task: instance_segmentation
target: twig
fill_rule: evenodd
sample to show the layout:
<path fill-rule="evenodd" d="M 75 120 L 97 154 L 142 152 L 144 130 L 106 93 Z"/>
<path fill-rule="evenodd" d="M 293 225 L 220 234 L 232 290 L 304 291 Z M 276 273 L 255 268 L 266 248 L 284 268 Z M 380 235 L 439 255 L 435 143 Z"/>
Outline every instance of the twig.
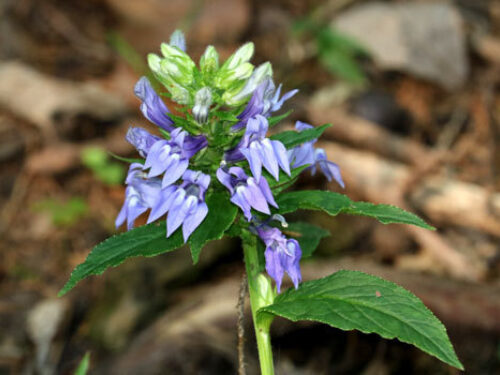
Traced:
<path fill-rule="evenodd" d="M 247 273 L 243 272 L 239 292 L 238 302 L 237 306 L 238 310 L 237 331 L 238 335 L 238 363 L 239 361 L 238 374 L 241 375 L 246 375 L 245 363 L 244 352 L 244 337 L 245 333 L 244 324 L 244 316 L 245 300 L 247 292 L 247 279 L 246 274 Z"/>

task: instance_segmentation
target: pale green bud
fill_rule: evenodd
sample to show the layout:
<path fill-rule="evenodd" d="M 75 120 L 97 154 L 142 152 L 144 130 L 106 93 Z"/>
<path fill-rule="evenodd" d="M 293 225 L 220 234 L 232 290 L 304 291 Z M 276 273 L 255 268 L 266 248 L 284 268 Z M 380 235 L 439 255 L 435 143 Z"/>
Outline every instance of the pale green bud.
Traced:
<path fill-rule="evenodd" d="M 250 63 L 246 62 L 238 66 L 234 69 L 230 70 L 220 70 L 215 78 L 215 83 L 216 87 L 220 88 L 224 88 L 226 89 L 235 84 L 239 81 L 244 80 L 251 76 L 254 66 Z"/>
<path fill-rule="evenodd" d="M 231 74 L 229 79 L 233 80 L 242 80 L 247 78 L 250 77 L 252 73 L 254 68 L 253 64 L 247 62 L 238 66 L 237 68 L 233 70 Z"/>
<path fill-rule="evenodd" d="M 187 69 L 191 71 L 195 68 L 195 64 L 192 60 L 190 56 L 183 51 L 177 47 L 166 43 L 161 43 L 161 52 L 165 58 L 174 62 L 179 65 L 181 65 Z"/>
<path fill-rule="evenodd" d="M 223 65 L 222 69 L 230 70 L 234 69 L 240 65 L 247 62 L 252 58 L 254 51 L 254 45 L 252 42 L 248 42 L 239 48 L 234 54 L 229 57 Z"/>
<path fill-rule="evenodd" d="M 152 53 L 149 53 L 147 57 L 148 64 L 151 70 L 155 73 L 159 73 L 160 69 L 161 58 L 157 55 Z"/>
<path fill-rule="evenodd" d="M 167 76 L 182 86 L 186 86 L 190 85 L 193 81 L 193 71 L 187 67 L 177 63 L 177 61 L 173 59 L 166 59 L 166 58 L 161 61 L 160 65 L 161 69 L 161 75 Z"/>
<path fill-rule="evenodd" d="M 208 46 L 203 54 L 200 59 L 200 70 L 201 70 L 203 74 L 212 73 L 218 70 L 219 66 L 219 56 L 216 50 L 213 46 Z"/>
<path fill-rule="evenodd" d="M 270 279 L 261 273 L 257 276 L 256 283 L 257 283 L 258 297 L 259 298 L 258 305 L 262 307 L 270 305 L 274 302 L 276 295 L 272 286 L 272 283 Z"/>
<path fill-rule="evenodd" d="M 243 103 L 255 90 L 265 79 L 272 77 L 273 72 L 271 64 L 268 62 L 262 64 L 254 70 L 251 76 L 246 82 L 244 87 L 236 94 L 226 100 L 225 103 L 229 105 L 238 105 Z"/>
<path fill-rule="evenodd" d="M 185 58 L 185 56 L 187 56 L 182 50 L 167 43 L 161 43 L 161 48 L 162 55 L 166 58 L 176 57 Z"/>
<path fill-rule="evenodd" d="M 224 103 L 232 106 L 237 105 L 233 99 L 242 89 L 244 85 L 244 83 L 240 83 L 242 84 L 235 84 L 228 89 L 226 89 L 221 98 Z"/>

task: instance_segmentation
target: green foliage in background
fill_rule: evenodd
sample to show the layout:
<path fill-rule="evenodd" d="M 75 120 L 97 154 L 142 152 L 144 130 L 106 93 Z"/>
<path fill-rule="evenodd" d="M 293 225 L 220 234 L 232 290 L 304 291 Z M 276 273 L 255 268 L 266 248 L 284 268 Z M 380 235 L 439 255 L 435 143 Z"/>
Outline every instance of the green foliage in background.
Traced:
<path fill-rule="evenodd" d="M 308 17 L 295 22 L 292 29 L 295 35 L 302 39 L 312 40 L 316 48 L 316 55 L 318 60 L 322 65 L 326 69 L 333 75 L 353 85 L 360 86 L 366 84 L 367 78 L 363 70 L 358 61 L 358 57 L 369 55 L 366 51 L 357 41 L 337 31 L 330 26 L 319 23 Z"/>
<path fill-rule="evenodd" d="M 91 353 L 87 352 L 79 364 L 74 374 L 75 375 L 86 375 L 88 372 L 88 370 L 90 362 L 90 354 Z"/>
<path fill-rule="evenodd" d="M 85 200 L 79 197 L 73 197 L 67 201 L 63 201 L 50 198 L 42 200 L 34 204 L 32 208 L 35 212 L 43 212 L 49 214 L 51 217 L 53 224 L 60 227 L 68 227 L 73 225 L 81 219 L 88 211 L 88 206 Z"/>
<path fill-rule="evenodd" d="M 82 164 L 91 170 L 96 178 L 107 185 L 119 185 L 124 181 L 125 175 L 125 168 L 120 164 L 111 160 L 108 154 L 104 149 L 97 147 L 87 147 L 81 153 L 81 158 Z"/>

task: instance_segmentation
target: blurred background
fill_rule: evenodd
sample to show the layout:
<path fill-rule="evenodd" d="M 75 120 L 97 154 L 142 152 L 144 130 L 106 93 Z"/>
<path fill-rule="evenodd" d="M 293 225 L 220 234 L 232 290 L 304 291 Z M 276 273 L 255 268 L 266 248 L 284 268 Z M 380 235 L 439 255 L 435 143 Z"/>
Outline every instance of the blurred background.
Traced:
<path fill-rule="evenodd" d="M 206 246 L 196 267 L 185 249 L 151 259 L 136 259 L 83 282 L 61 300 L 55 297 L 74 267 L 84 259 L 92 247 L 115 232 L 113 221 L 123 201 L 125 164 L 111 157 L 107 151 L 127 157 L 136 155 L 124 138 L 129 125 L 153 128 L 141 117 L 132 89 L 138 77 L 148 73 L 144 55 L 156 51 L 176 27 L 186 32 L 189 53 L 197 60 L 207 44 L 214 44 L 224 59 L 244 41 L 254 41 L 256 48 L 255 64 L 271 60 L 277 82 L 283 82 L 286 91 L 298 87 L 301 92 L 286 104 L 294 112 L 282 125 L 289 128 L 298 119 L 314 124 L 333 123 L 319 143 L 340 166 L 347 186 L 344 192 L 353 199 L 398 205 L 417 213 L 439 229 L 435 233 L 399 225 L 385 226 L 370 219 L 342 215 L 334 218 L 304 212 L 296 215 L 330 230 L 333 236 L 323 239 L 315 258 L 302 262 L 304 280 L 316 278 L 343 268 L 359 270 L 381 276 L 412 290 L 444 323 L 468 374 L 500 374 L 500 2 L 483 0 L 432 1 L 288 0 L 1 0 L 0 13 L 0 374 L 72 374 L 85 353 L 91 352 L 91 374 L 233 374 L 238 371 L 237 304 L 242 272 L 242 254 L 238 243 L 227 239 Z M 278 318 L 272 328 L 276 367 L 279 374 L 455 374 L 459 372 L 408 345 L 356 332 L 346 332 L 309 322 L 294 324 Z M 245 316 L 245 358 L 248 375 L 258 373 L 249 311 Z M 337 186 L 305 174 L 299 187 L 342 190 Z"/>

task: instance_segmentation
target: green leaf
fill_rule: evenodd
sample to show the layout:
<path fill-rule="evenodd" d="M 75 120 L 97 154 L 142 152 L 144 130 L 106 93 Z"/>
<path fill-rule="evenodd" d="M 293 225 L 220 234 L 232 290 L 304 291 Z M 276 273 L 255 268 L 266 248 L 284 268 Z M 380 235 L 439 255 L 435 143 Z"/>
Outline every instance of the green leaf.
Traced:
<path fill-rule="evenodd" d="M 218 120 L 223 121 L 237 122 L 240 121 L 237 117 L 237 114 L 232 111 L 214 111 L 214 115 L 216 116 Z"/>
<path fill-rule="evenodd" d="M 351 330 L 355 329 L 365 333 L 376 333 L 387 339 L 396 338 L 403 342 L 411 344 L 449 364 L 460 369 L 464 369 L 455 353 L 447 335 L 445 327 L 419 299 L 407 290 L 395 284 L 374 276 L 355 271 L 347 271 L 343 270 L 324 278 L 303 283 L 297 290 L 290 289 L 276 297 L 274 303 L 259 310 L 258 314 L 268 313 L 286 318 L 293 321 L 306 320 L 318 321 L 343 330 Z"/>
<path fill-rule="evenodd" d="M 91 169 L 96 169 L 100 168 L 104 166 L 108 163 L 108 156 L 105 150 L 100 147 L 90 146 L 83 149 L 80 154 L 80 157 L 83 165 Z"/>
<path fill-rule="evenodd" d="M 85 261 L 76 267 L 71 274 L 70 278 L 59 293 L 60 297 L 72 289 L 78 282 L 91 275 L 101 275 L 108 267 L 116 267 L 129 258 L 139 256 L 150 257 L 174 250 L 183 245 L 182 231 L 178 230 L 171 236 L 166 239 L 166 226 L 164 221 L 142 226 L 120 234 L 111 237 L 94 247 L 87 257 Z"/>
<path fill-rule="evenodd" d="M 68 227 L 75 224 L 88 213 L 88 204 L 82 197 L 73 197 L 66 201 L 62 201 L 48 198 L 37 202 L 32 206 L 32 210 L 40 212 L 45 212 L 51 216 L 54 225 L 62 227 Z"/>
<path fill-rule="evenodd" d="M 355 85 L 363 85 L 366 81 L 366 77 L 355 58 L 345 53 L 341 50 L 329 50 L 320 54 L 319 59 L 322 64 L 333 74 Z"/>
<path fill-rule="evenodd" d="M 123 165 L 116 163 L 108 163 L 108 164 L 94 171 L 95 176 L 101 181 L 106 184 L 111 186 L 116 185 L 121 185 L 125 178 L 126 172 Z"/>
<path fill-rule="evenodd" d="M 321 126 L 312 128 L 300 132 L 294 131 L 286 131 L 269 137 L 273 140 L 277 140 L 282 142 L 287 149 L 292 148 L 306 142 L 314 140 L 321 136 L 326 129 L 332 125 L 330 124 L 326 124 Z"/>
<path fill-rule="evenodd" d="M 79 364 L 74 374 L 75 375 L 86 375 L 88 371 L 89 367 L 90 358 L 90 354 L 91 353 L 87 352 Z"/>
<path fill-rule="evenodd" d="M 228 195 L 224 192 L 216 192 L 207 196 L 206 201 L 209 210 L 207 216 L 200 226 L 193 233 L 188 241 L 190 245 L 192 258 L 195 264 L 198 262 L 200 253 L 204 244 L 212 240 L 221 239 L 226 231 L 230 228 L 234 221 L 238 212 L 236 206 L 230 202 Z"/>
<path fill-rule="evenodd" d="M 310 257 L 314 252 L 319 244 L 322 238 L 330 236 L 330 232 L 328 230 L 321 228 L 309 223 L 303 222 L 297 222 L 293 223 L 289 223 L 288 228 L 281 230 L 286 236 L 290 236 L 295 238 L 299 242 L 302 252 L 302 258 Z"/>
<path fill-rule="evenodd" d="M 394 206 L 383 204 L 376 204 L 365 202 L 354 202 L 345 195 L 329 191 L 297 191 L 281 194 L 276 201 L 279 207 L 279 212 L 283 214 L 295 211 L 299 209 L 308 209 L 321 210 L 333 216 L 343 213 L 373 217 L 384 224 L 395 223 L 401 223 L 415 225 L 427 229 L 435 230 L 435 228 L 429 225 L 416 215 Z"/>
<path fill-rule="evenodd" d="M 270 128 L 280 122 L 287 117 L 293 112 L 293 110 L 289 110 L 283 114 L 275 116 L 268 118 L 268 123 Z"/>

